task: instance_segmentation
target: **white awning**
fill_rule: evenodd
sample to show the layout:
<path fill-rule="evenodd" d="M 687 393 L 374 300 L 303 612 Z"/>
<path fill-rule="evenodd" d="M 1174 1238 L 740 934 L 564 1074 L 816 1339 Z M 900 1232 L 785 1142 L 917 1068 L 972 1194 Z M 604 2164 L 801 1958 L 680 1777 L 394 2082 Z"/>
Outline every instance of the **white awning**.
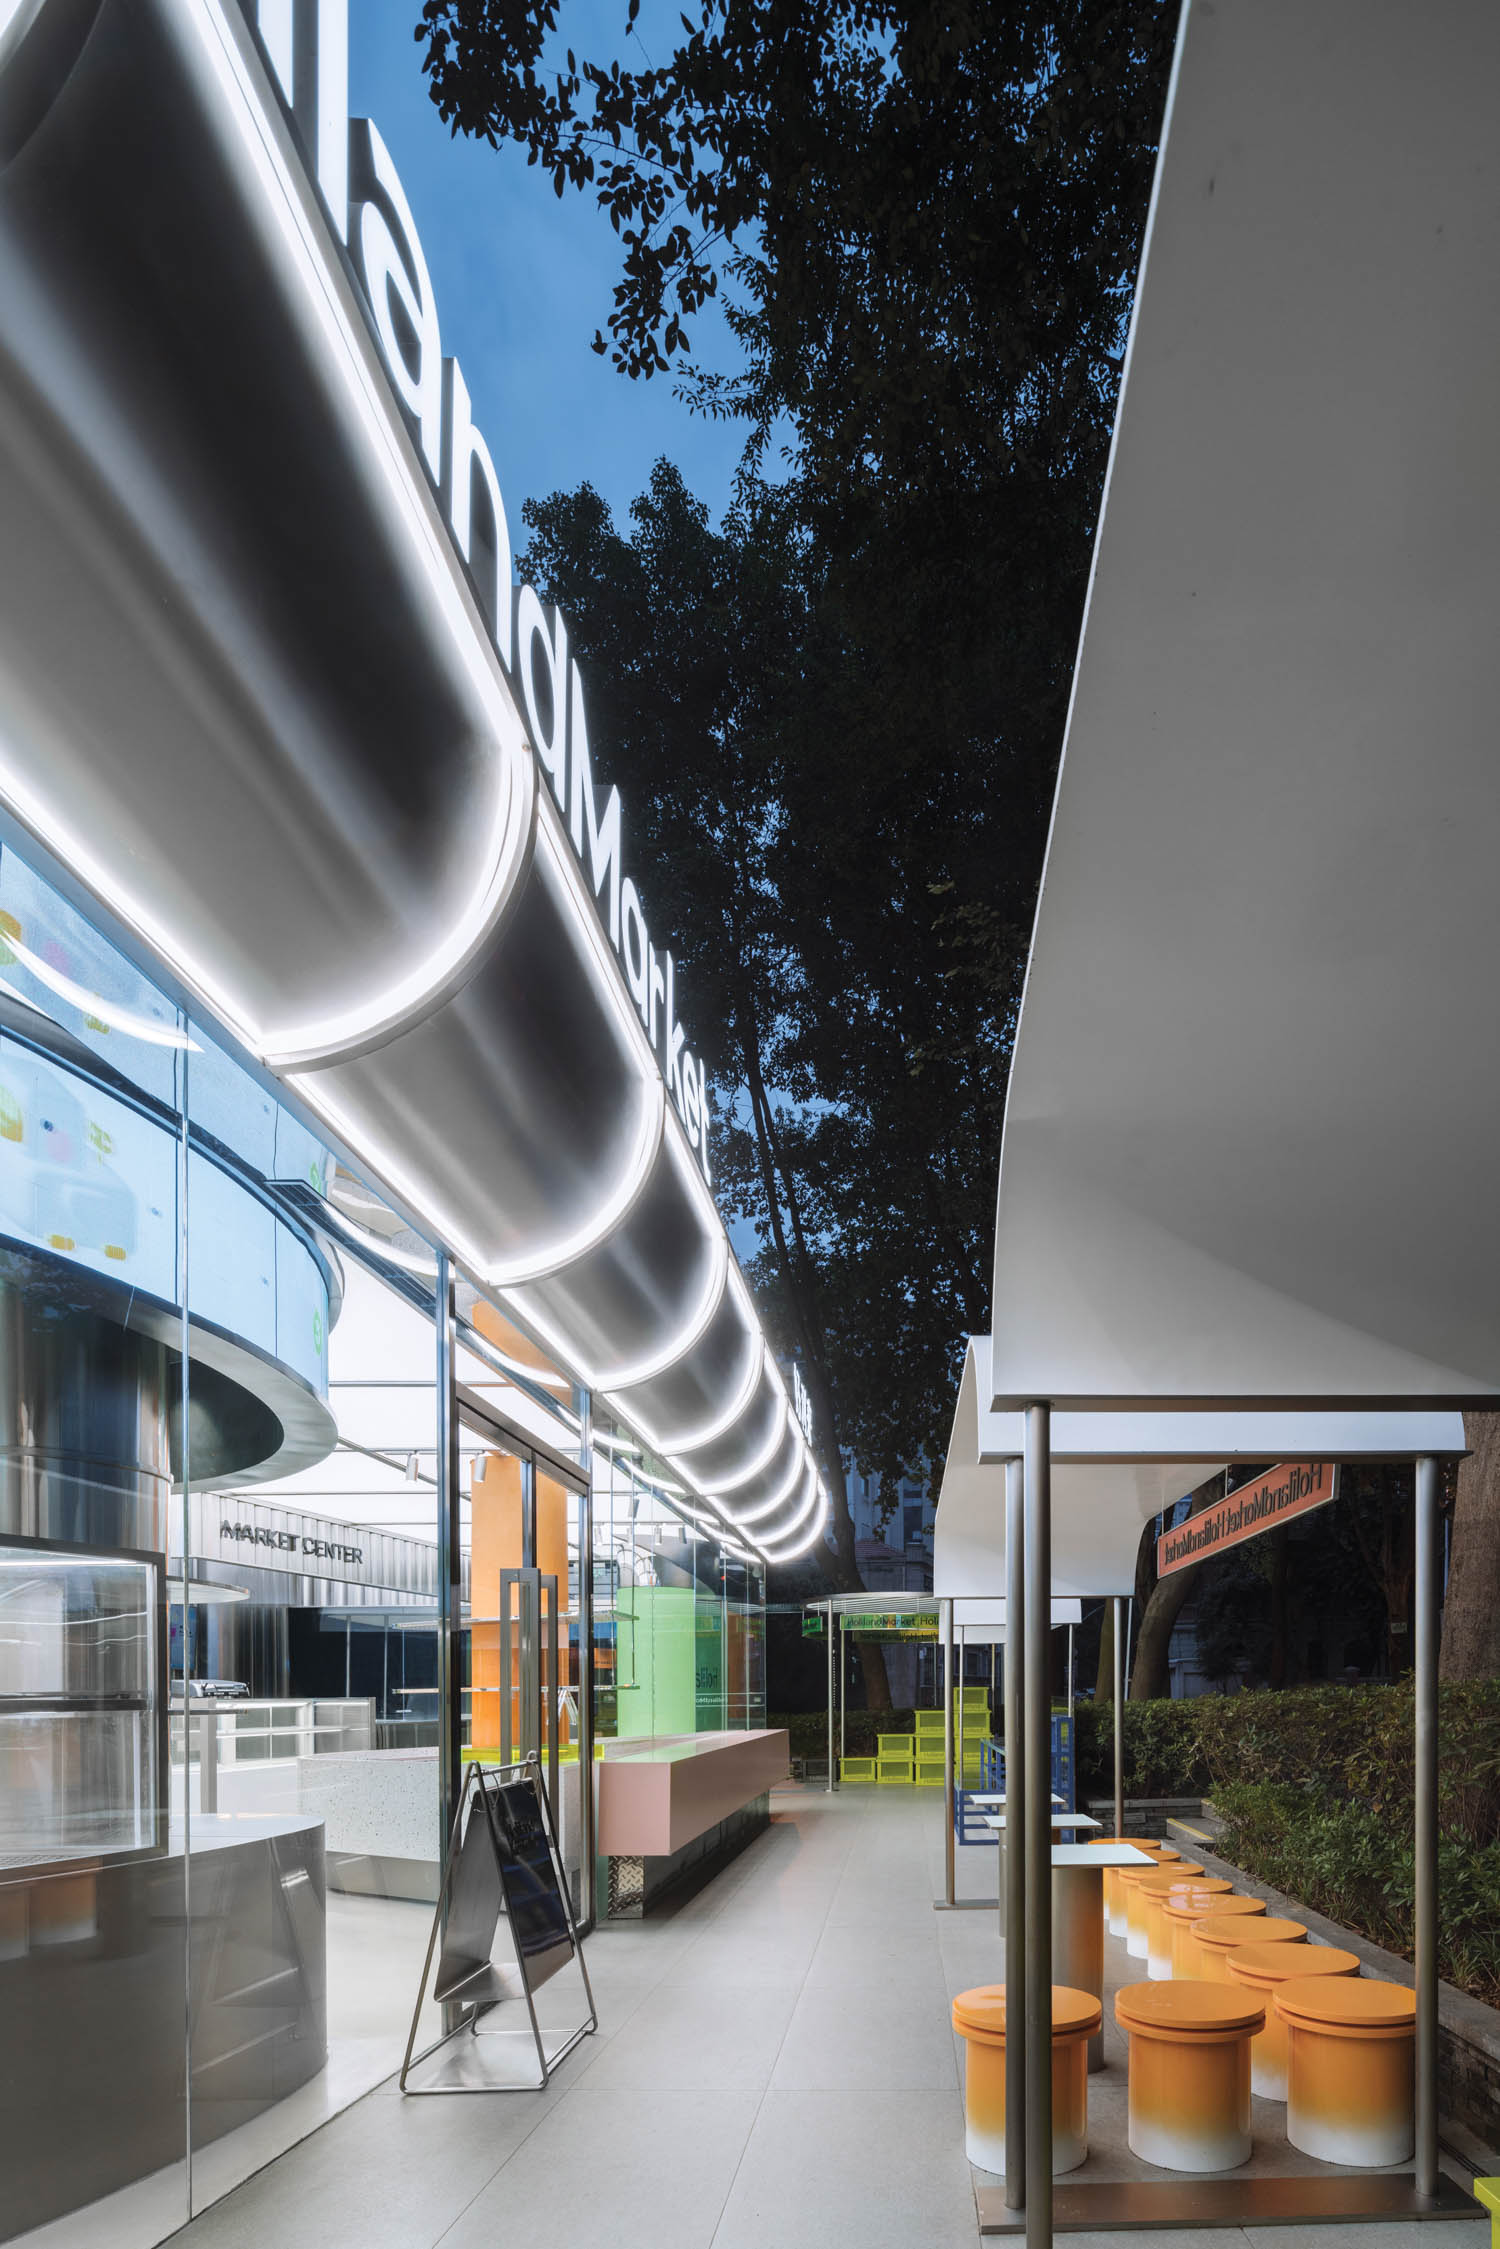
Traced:
<path fill-rule="evenodd" d="M 1500 1199 L 1494 1188 L 1500 1045 L 1491 1033 L 1499 945 L 1500 463 L 1493 376 L 1500 359 L 1500 167 L 1492 162 L 1500 13 L 1488 0 L 1368 8 L 1358 0 L 1219 0 L 1187 9 L 1138 297 L 1009 1092 L 1001 1166 L 995 1267 L 993 1401 L 1086 1405 L 1479 1405 L 1500 1391 Z"/>
<path fill-rule="evenodd" d="M 1233 1461 L 1404 1459 L 1465 1451 L 1462 1419 L 1454 1412 L 1348 1414 L 1216 1411 L 1211 1413 L 1058 1413 L 1052 1419 L 1052 1589 L 1055 1596 L 1132 1593 L 1141 1528 Z M 988 1593 L 1005 1581 L 1005 1462 L 1023 1453 L 1024 1415 L 989 1407 L 991 1338 L 969 1339 L 935 1520 L 934 1589 L 940 1596 Z"/>

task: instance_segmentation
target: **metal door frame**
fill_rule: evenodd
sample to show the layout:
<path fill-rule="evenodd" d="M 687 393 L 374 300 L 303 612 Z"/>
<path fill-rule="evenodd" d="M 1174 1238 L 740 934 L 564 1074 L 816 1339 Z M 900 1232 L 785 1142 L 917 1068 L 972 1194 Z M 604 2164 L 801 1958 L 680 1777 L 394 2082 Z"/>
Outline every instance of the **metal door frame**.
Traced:
<path fill-rule="evenodd" d="M 444 1785 L 440 1792 L 440 1882 L 446 1874 L 453 1820 L 462 1790 L 461 1689 L 456 1642 L 462 1627 L 460 1430 L 466 1426 L 486 1443 L 517 1458 L 522 1470 L 522 1570 L 503 1573 L 501 1578 L 538 1577 L 535 1552 L 536 1478 L 538 1470 L 562 1485 L 579 1502 L 579 1689 L 580 1893 L 577 1925 L 583 1934 L 595 1927 L 596 1808 L 594 1790 L 593 1508 L 589 1467 L 591 1418 L 588 1392 L 581 1393 L 582 1464 L 573 1462 L 500 1412 L 488 1399 L 457 1379 L 458 1344 L 450 1265 L 440 1262 L 438 1309 L 438 1361 L 440 1506 L 440 1660 L 439 1763 Z M 558 1827 L 558 1701 L 560 1628 L 566 1609 L 566 1587 L 553 1586 L 547 1764 L 554 1826 Z M 508 1651 L 508 1601 L 501 1600 L 502 1670 Z M 509 1731 L 509 1695 L 502 1691 L 502 1744 Z"/>

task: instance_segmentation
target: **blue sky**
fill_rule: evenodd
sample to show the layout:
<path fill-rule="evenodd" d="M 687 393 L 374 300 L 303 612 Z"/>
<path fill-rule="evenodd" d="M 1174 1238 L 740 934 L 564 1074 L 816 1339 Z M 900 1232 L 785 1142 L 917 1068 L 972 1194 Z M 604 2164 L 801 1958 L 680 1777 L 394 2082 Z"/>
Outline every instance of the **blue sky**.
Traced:
<path fill-rule="evenodd" d="M 606 497 L 621 524 L 660 454 L 671 457 L 717 519 L 728 502 L 744 433 L 692 415 L 674 396 L 670 376 L 632 382 L 589 348 L 607 317 L 620 256 L 615 236 L 591 198 L 570 192 L 562 201 L 519 149 L 452 139 L 429 99 L 415 39 L 416 0 L 355 0 L 350 9 L 351 111 L 375 120 L 398 166 L 417 223 L 437 299 L 444 351 L 459 359 L 500 476 L 517 550 L 524 546 L 523 500 L 589 481 Z M 567 0 L 562 29 L 579 52 L 609 53 L 624 28 L 624 1 Z M 694 338 L 705 356 L 722 365 L 733 347 L 715 315 Z M 676 9 L 643 9 L 642 36 L 649 42 L 657 19 L 665 48 L 677 23 Z"/>

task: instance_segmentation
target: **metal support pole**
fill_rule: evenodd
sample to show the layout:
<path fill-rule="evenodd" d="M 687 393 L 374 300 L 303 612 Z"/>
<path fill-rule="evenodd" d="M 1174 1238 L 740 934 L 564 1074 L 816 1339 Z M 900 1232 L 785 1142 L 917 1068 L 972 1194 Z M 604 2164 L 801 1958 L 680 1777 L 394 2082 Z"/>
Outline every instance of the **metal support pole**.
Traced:
<path fill-rule="evenodd" d="M 461 1786 L 462 1558 L 461 1542 L 460 1437 L 456 1391 L 456 1296 L 453 1270 L 445 1253 L 439 1252 L 436 1289 L 437 1526 L 439 1597 L 438 1627 L 439 1821 L 439 1882 L 441 1888 Z"/>
<path fill-rule="evenodd" d="M 839 1689 L 839 1742 L 840 1772 L 846 1752 L 847 1652 L 843 1636 L 843 1622 L 841 1613 L 838 1620 L 837 1654 Z"/>
<path fill-rule="evenodd" d="M 945 1903 L 951 1909 L 956 1903 L 954 1733 L 954 1603 L 950 1596 L 941 1603 L 943 1645 L 944 1739 Z"/>
<path fill-rule="evenodd" d="M 1050 1406 L 1035 1402 L 1026 1408 L 1024 1488 L 1024 1605 L 1025 1609 L 1024 1694 L 1026 1838 L 1026 1948 L 1025 1952 L 1027 2249 L 1052 2249 L 1052 2013 L 1050 1673 Z"/>
<path fill-rule="evenodd" d="M 579 1497 L 578 1754 L 581 1868 L 578 1908 L 581 1933 L 592 1932 L 596 1919 L 596 1809 L 594 1763 L 595 1742 L 593 1496 L 592 1396 L 586 1388 L 577 1392 L 580 1427 L 579 1464 L 586 1482 Z"/>
<path fill-rule="evenodd" d="M 1024 1969 L 1026 1946 L 1024 1677 L 1023 1672 L 1025 1644 L 1023 1466 L 1018 1459 L 1006 1463 L 1006 1635 L 1004 1647 L 1004 1707 L 1006 1827 L 1004 1837 L 1004 1943 L 1007 2043 L 1004 2197 L 1007 2209 L 1023 2209 L 1026 2201 L 1026 2039 Z"/>
<path fill-rule="evenodd" d="M 1125 1690 L 1125 1614 L 1123 1597 L 1115 1596 L 1112 1603 L 1113 1657 L 1114 1811 L 1115 1818 L 1114 1832 L 1119 1838 L 1124 1836 L 1124 1727 L 1123 1706 Z"/>
<path fill-rule="evenodd" d="M 1070 1622 L 1067 1628 L 1067 1690 L 1066 1699 L 1068 1715 L 1071 1721 L 1074 1711 L 1074 1626 Z"/>
<path fill-rule="evenodd" d="M 825 1793 L 835 1792 L 837 1783 L 834 1738 L 834 1614 L 832 1597 L 826 1603 L 828 1638 L 827 1679 L 827 1755 L 828 1769 Z"/>
<path fill-rule="evenodd" d="M 1416 1462 L 1415 1527 L 1415 1566 L 1414 1953 L 1416 2009 L 1415 2062 L 1415 2183 L 1419 2195 L 1434 2196 L 1438 2190 L 1437 2050 L 1438 2026 L 1438 1761 L 1439 1739 L 1438 1676 L 1439 1595 L 1437 1530 L 1440 1463 L 1428 1456 Z"/>

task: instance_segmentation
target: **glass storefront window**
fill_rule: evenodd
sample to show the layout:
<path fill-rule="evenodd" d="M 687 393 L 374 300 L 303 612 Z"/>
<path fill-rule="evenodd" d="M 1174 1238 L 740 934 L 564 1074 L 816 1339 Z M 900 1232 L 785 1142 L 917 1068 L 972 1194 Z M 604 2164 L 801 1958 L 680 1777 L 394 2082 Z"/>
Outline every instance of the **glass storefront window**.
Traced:
<path fill-rule="evenodd" d="M 598 1895 L 590 1769 L 611 1739 L 764 1724 L 764 1588 L 760 1573 L 694 1520 L 672 1479 L 611 1421 L 592 1427 L 589 1399 L 504 1311 L 461 1279 L 455 1285 L 459 1481 L 453 1713 L 443 1710 L 438 1253 L 211 1030 L 188 1018 L 9 847 L 0 852 L 0 1490 L 0 2111 L 0 2240 L 82 2212 L 120 2249 L 145 2249 L 400 2064 L 440 1880 L 444 1744 L 485 1760 L 539 1754 L 580 1918 Z"/>

